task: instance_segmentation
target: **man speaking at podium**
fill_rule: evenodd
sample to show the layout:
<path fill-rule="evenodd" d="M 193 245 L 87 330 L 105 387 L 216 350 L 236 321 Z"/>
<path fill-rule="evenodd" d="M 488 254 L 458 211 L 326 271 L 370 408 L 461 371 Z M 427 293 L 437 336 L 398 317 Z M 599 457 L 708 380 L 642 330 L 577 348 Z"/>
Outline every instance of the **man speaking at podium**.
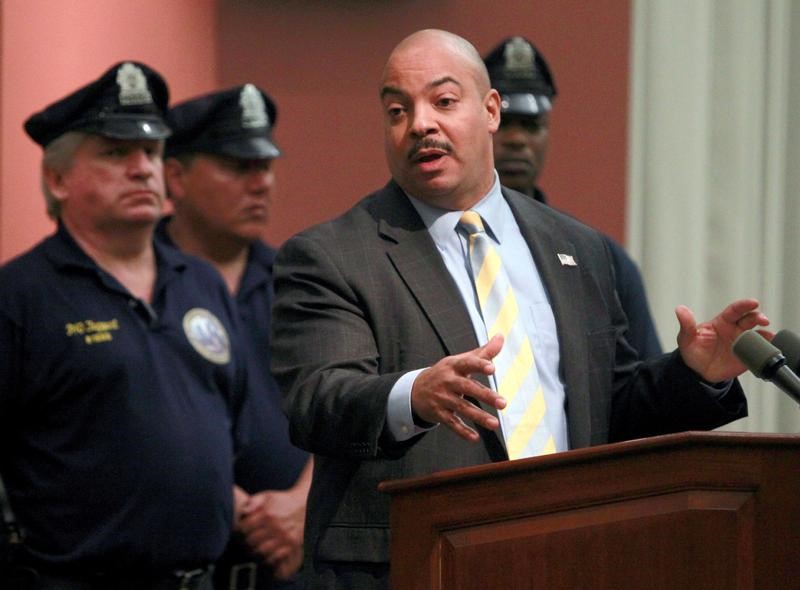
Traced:
<path fill-rule="evenodd" d="M 337 219 L 302 232 L 285 243 L 277 256 L 272 367 L 284 394 L 293 442 L 316 454 L 306 530 L 305 583 L 308 588 L 387 588 L 389 583 L 389 497 L 376 490 L 381 481 L 680 430 L 714 428 L 746 414 L 746 400 L 735 377 L 745 369 L 731 353 L 731 343 L 741 331 L 769 323 L 754 300 L 738 300 L 709 322 L 697 324 L 689 308 L 677 308 L 679 350 L 642 363 L 625 340 L 626 319 L 618 304 L 608 248 L 599 233 L 546 206 L 499 184 L 493 161 L 492 135 L 500 122 L 500 101 L 479 54 L 469 42 L 445 31 L 422 30 L 406 38 L 390 53 L 379 88 L 385 129 L 385 152 L 393 180 Z"/>

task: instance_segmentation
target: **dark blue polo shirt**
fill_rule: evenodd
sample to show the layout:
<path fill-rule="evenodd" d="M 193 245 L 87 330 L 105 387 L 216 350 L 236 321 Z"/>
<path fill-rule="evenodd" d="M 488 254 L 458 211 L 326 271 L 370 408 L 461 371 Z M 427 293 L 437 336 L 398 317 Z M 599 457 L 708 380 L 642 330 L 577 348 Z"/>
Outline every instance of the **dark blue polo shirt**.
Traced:
<path fill-rule="evenodd" d="M 28 552 L 35 561 L 74 570 L 134 569 L 140 574 L 210 563 L 221 554 L 231 531 L 234 442 L 233 423 L 242 405 L 246 382 L 233 306 L 223 281 L 208 264 L 156 243 L 157 279 L 150 306 L 137 299 L 85 254 L 62 226 L 56 234 L 0 269 L 0 467 L 13 509 L 27 537 Z"/>
<path fill-rule="evenodd" d="M 270 340 L 271 310 L 274 297 L 272 281 L 272 269 L 275 251 L 261 242 L 256 242 L 251 245 L 248 263 L 236 299 L 245 342 L 252 361 L 249 367 L 250 394 L 247 398 L 248 410 L 244 418 L 251 423 L 247 438 L 249 443 L 240 453 L 236 460 L 235 469 L 237 484 L 251 494 L 266 489 L 280 490 L 293 486 L 309 458 L 308 454 L 290 443 L 288 419 L 281 408 L 282 399 L 277 384 L 270 372 Z"/>
<path fill-rule="evenodd" d="M 246 267 L 236 297 L 236 305 L 248 361 L 248 393 L 239 421 L 240 436 L 249 443 L 239 450 L 235 463 L 235 483 L 250 494 L 268 490 L 283 490 L 294 486 L 310 455 L 290 443 L 288 419 L 282 409 L 279 389 L 270 372 L 270 340 L 271 310 L 274 297 L 272 281 L 272 272 L 275 250 L 260 241 L 251 243 Z M 227 583 L 230 565 L 261 560 L 253 554 L 239 535 L 234 534 L 222 560 L 217 565 L 217 583 Z M 258 588 L 299 588 L 296 582 L 284 582 L 263 579 L 259 573 Z M 156 230 L 156 238 L 170 246 L 175 247 L 165 228 L 171 219 L 167 217 L 160 222 Z"/>
<path fill-rule="evenodd" d="M 265 490 L 282 490 L 294 485 L 309 457 L 308 453 L 297 448 L 290 443 L 288 420 L 281 408 L 281 396 L 277 385 L 270 372 L 270 338 L 271 312 L 273 300 L 272 272 L 275 250 L 260 241 L 251 244 L 247 265 L 235 300 L 242 330 L 242 341 L 249 357 L 248 374 L 248 392 L 246 410 L 242 412 L 240 423 L 242 434 L 249 442 L 238 454 L 235 465 L 236 484 L 250 494 Z M 165 228 L 170 218 L 164 218 L 156 230 L 157 239 L 174 246 Z"/>

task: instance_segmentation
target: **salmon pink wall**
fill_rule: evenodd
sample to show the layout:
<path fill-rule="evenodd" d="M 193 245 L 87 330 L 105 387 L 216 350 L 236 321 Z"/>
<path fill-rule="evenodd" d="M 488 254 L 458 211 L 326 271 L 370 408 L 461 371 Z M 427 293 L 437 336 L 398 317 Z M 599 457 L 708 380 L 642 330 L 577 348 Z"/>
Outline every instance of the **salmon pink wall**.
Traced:
<path fill-rule="evenodd" d="M 278 244 L 299 229 L 339 213 L 369 191 L 383 185 L 388 178 L 382 147 L 382 131 L 377 88 L 384 62 L 393 46 L 410 32 L 427 27 L 443 28 L 467 37 L 484 54 L 505 37 L 516 33 L 528 37 L 539 47 L 553 69 L 559 92 L 552 118 L 551 147 L 542 183 L 552 203 L 622 241 L 624 229 L 627 123 L 631 5 L 629 0 L 438 0 L 231 0 L 219 2 L 220 84 L 229 86 L 253 80 L 275 98 L 279 109 L 276 137 L 286 156 L 276 164 L 277 186 L 269 239 Z"/>
<path fill-rule="evenodd" d="M 3 0 L 0 4 L 0 261 L 4 261 L 29 248 L 54 229 L 54 223 L 47 218 L 39 184 L 41 149 L 26 136 L 22 128 L 24 120 L 32 113 L 97 77 L 114 63 L 127 59 L 145 62 L 163 74 L 168 81 L 174 98 L 180 99 L 213 88 L 217 80 L 216 0 L 17 0 Z"/>
<path fill-rule="evenodd" d="M 542 182 L 553 204 L 622 240 L 624 228 L 630 20 L 631 0 L 437 0 L 105 0 L 1 0 L 0 5 L 0 263 L 28 248 L 54 228 L 46 216 L 38 184 L 39 148 L 21 131 L 24 118 L 98 75 L 117 60 L 136 59 L 150 64 L 167 77 L 174 101 L 250 80 L 264 87 L 279 103 L 277 138 L 287 156 L 276 163 L 278 182 L 268 239 L 277 245 L 303 227 L 338 214 L 367 192 L 382 185 L 389 177 L 384 161 L 377 87 L 383 63 L 392 47 L 405 35 L 424 27 L 444 28 L 469 38 L 483 54 L 508 34 L 524 34 L 540 47 L 554 71 L 559 93 L 552 118 L 551 149 Z"/>

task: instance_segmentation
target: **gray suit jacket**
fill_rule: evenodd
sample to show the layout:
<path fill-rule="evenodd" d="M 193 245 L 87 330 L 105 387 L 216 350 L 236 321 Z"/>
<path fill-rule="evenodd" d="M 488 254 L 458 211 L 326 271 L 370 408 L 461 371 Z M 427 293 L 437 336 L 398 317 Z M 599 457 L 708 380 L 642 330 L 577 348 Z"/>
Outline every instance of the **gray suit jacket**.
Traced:
<path fill-rule="evenodd" d="M 418 214 L 397 185 L 391 182 L 339 218 L 304 231 L 286 242 L 279 252 L 275 267 L 276 301 L 273 318 L 273 370 L 283 392 L 294 443 L 316 454 L 315 469 L 307 517 L 306 567 L 325 562 L 386 563 L 389 558 L 389 498 L 375 489 L 380 481 L 507 459 L 502 437 L 481 428 L 482 444 L 470 444 L 441 427 L 399 445 L 387 435 L 385 420 L 388 392 L 404 372 L 432 365 L 443 357 L 478 347 L 470 319 L 456 287 Z M 681 430 L 713 428 L 746 414 L 746 402 L 737 382 L 723 397 L 710 395 L 675 352 L 641 364 L 623 336 L 627 323 L 616 296 L 609 252 L 601 235 L 571 218 L 511 190 L 503 189 L 542 276 L 557 321 L 570 441 L 572 448 Z M 560 264 L 558 253 L 572 255 L 576 266 Z"/>

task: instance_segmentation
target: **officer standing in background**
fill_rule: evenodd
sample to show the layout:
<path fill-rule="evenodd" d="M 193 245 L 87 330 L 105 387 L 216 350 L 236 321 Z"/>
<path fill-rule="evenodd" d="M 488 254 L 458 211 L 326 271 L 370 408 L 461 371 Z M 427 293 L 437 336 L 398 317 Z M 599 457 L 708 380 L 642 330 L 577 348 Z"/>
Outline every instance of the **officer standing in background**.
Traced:
<path fill-rule="evenodd" d="M 519 35 L 505 40 L 491 51 L 484 59 L 492 85 L 501 94 L 501 121 L 499 129 L 493 138 L 495 166 L 503 185 L 523 193 L 546 204 L 546 197 L 536 184 L 543 168 L 549 141 L 550 114 L 557 91 L 551 72 L 544 58 L 531 42 Z M 640 273 L 635 263 L 618 243 L 603 235 L 612 255 L 618 293 L 629 323 L 627 339 L 643 359 L 661 354 L 662 350 L 650 311 Z"/>
<path fill-rule="evenodd" d="M 238 445 L 231 434 L 247 387 L 244 359 L 236 338 L 236 313 L 223 281 L 209 265 L 152 241 L 164 201 L 162 150 L 170 131 L 164 120 L 169 91 L 161 76 L 144 64 L 128 61 L 114 66 L 97 79 L 27 119 L 24 130 L 43 148 L 42 183 L 49 214 L 58 222 L 57 232 L 0 269 L 0 470 L 23 540 L 13 564 L 0 573 L 0 586 L 5 590 L 211 590 L 211 564 L 220 557 L 232 528 L 233 457 Z"/>
<path fill-rule="evenodd" d="M 236 301 L 250 358 L 250 398 L 246 416 L 252 443 L 237 456 L 235 470 L 237 488 L 235 533 L 223 558 L 217 565 L 214 584 L 218 590 L 296 588 L 292 580 L 302 561 L 302 546 L 306 502 L 311 480 L 312 462 L 308 454 L 291 445 L 277 385 L 269 371 L 269 335 L 271 320 L 273 250 L 262 241 L 268 221 L 270 200 L 274 184 L 273 159 L 282 154 L 271 137 L 277 111 L 270 97 L 251 83 L 189 100 L 171 108 L 167 120 L 173 132 L 166 145 L 165 175 L 175 214 L 161 223 L 157 234 L 164 240 L 211 263 L 220 272 Z"/>

